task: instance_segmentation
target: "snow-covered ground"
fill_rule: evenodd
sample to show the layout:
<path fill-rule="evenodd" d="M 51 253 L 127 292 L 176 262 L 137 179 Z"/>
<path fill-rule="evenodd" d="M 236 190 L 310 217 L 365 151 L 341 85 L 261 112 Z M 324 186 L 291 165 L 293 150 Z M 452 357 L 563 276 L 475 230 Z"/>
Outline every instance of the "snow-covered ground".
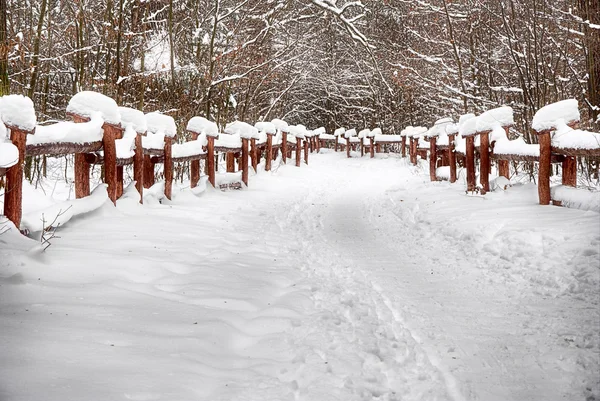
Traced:
<path fill-rule="evenodd" d="M 600 396 L 600 216 L 596 212 L 537 205 L 537 191 L 534 185 L 522 185 L 481 196 L 467 196 L 463 184 L 428 183 L 427 170 L 394 157 L 347 159 L 342 153 L 312 155 L 309 166 L 283 166 L 251 177 L 249 190 L 224 192 L 208 189 L 199 195 L 179 186 L 172 202 L 157 203 L 150 190 L 143 207 L 130 198 L 69 220 L 45 252 L 11 230 L 0 236 L 0 400 L 421 400 L 597 400 Z M 47 203 L 30 192 L 26 210 Z"/>

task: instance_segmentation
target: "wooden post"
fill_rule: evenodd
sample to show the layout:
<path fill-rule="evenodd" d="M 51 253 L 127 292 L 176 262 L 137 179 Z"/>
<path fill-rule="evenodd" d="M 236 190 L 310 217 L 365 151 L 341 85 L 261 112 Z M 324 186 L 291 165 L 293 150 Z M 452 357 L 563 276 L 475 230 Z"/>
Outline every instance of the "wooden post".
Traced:
<path fill-rule="evenodd" d="M 253 170 L 254 168 L 255 174 L 257 171 L 258 162 L 257 158 L 257 154 L 256 139 L 251 137 L 250 154 L 251 159 Z"/>
<path fill-rule="evenodd" d="M 489 145 L 489 132 L 479 132 L 480 138 L 480 182 L 482 186 L 482 195 L 490 191 L 489 180 L 489 176 L 491 167 Z"/>
<path fill-rule="evenodd" d="M 232 173 L 235 172 L 235 157 L 234 153 L 230 152 L 227 152 L 226 155 L 226 170 L 228 173 Z"/>
<path fill-rule="evenodd" d="M 297 137 L 296 138 L 296 167 L 300 167 L 301 161 L 301 151 L 302 149 L 301 138 Z"/>
<path fill-rule="evenodd" d="M 115 140 L 120 138 L 122 135 L 122 130 L 120 125 L 116 125 L 104 123 L 103 127 L 104 133 L 103 138 L 104 166 L 105 182 L 108 186 L 108 195 L 111 201 L 116 205 L 116 203 L 118 192 L 118 176 L 116 162 L 116 147 Z M 88 180 L 88 186 L 89 184 L 89 178 Z"/>
<path fill-rule="evenodd" d="M 321 152 L 320 151 L 321 145 L 320 137 L 315 137 L 315 142 L 317 153 Z"/>
<path fill-rule="evenodd" d="M 350 158 L 350 153 L 351 149 L 350 144 L 350 139 L 348 136 L 346 139 L 346 149 L 347 157 Z"/>
<path fill-rule="evenodd" d="M 286 164 L 287 156 L 287 133 L 285 132 L 280 133 L 282 134 L 282 160 L 284 164 Z"/>
<path fill-rule="evenodd" d="M 538 175 L 538 192 L 540 205 L 548 205 L 551 199 L 550 188 L 551 157 L 551 139 L 549 130 L 538 132 L 536 132 L 538 136 L 538 140 L 540 147 L 540 151 Z"/>
<path fill-rule="evenodd" d="M 380 143 L 376 143 L 375 145 L 375 149 L 376 153 L 381 153 L 381 145 Z"/>
<path fill-rule="evenodd" d="M 574 187 L 578 186 L 577 185 L 577 160 L 575 156 L 565 156 L 565 157 L 562 163 L 562 185 Z"/>
<path fill-rule="evenodd" d="M 265 171 L 270 171 L 271 169 L 272 162 L 273 158 L 273 135 L 269 134 L 267 134 L 267 151 L 266 160 Z"/>
<path fill-rule="evenodd" d="M 508 160 L 499 160 L 498 163 L 498 170 L 499 176 L 502 176 L 506 178 L 506 179 L 510 179 L 510 164 Z M 506 135 L 507 139 L 509 136 L 509 126 L 506 126 L 502 128 L 504 128 Z M 494 147 L 495 143 L 495 142 L 491 144 L 492 152 Z"/>
<path fill-rule="evenodd" d="M 475 176 L 476 176 L 475 171 L 475 154 L 474 137 L 469 135 L 466 139 L 466 159 L 467 181 L 467 191 L 474 191 L 476 187 Z"/>
<path fill-rule="evenodd" d="M 22 216 L 22 191 L 24 171 L 24 166 L 26 147 L 26 141 L 28 132 L 15 127 L 9 127 L 11 142 L 17 147 L 19 155 L 18 162 L 7 170 L 6 175 L 6 184 L 4 196 L 4 215 L 15 224 L 16 228 L 19 229 Z"/>
<path fill-rule="evenodd" d="M 308 160 L 309 154 L 308 156 L 309 150 L 309 141 L 304 140 L 304 154 L 305 164 L 309 165 L 308 164 Z"/>
<path fill-rule="evenodd" d="M 124 187 L 124 166 L 117 166 L 117 186 L 116 191 L 117 199 L 118 199 L 123 195 Z"/>
<path fill-rule="evenodd" d="M 437 160 L 436 137 L 432 137 L 429 139 L 430 143 L 430 180 L 433 181 L 437 181 L 436 171 L 437 165 Z"/>
<path fill-rule="evenodd" d="M 449 135 L 448 158 L 450 169 L 450 183 L 452 183 L 456 182 L 457 177 L 456 172 L 457 174 L 456 167 L 456 159 L 454 150 L 454 146 L 455 134 L 451 134 Z"/>
<path fill-rule="evenodd" d="M 334 136 L 335 140 L 335 147 L 334 149 L 336 153 L 338 150 L 338 145 L 339 147 L 338 141 L 339 143 L 339 138 L 338 136 Z"/>
<path fill-rule="evenodd" d="M 134 179 L 136 182 L 136 188 L 140 196 L 140 203 L 143 204 L 144 173 L 144 159 L 142 143 L 142 134 L 138 133 L 137 132 L 135 141 L 134 168 Z"/>
<path fill-rule="evenodd" d="M 215 187 L 215 164 L 214 143 L 215 137 L 211 136 L 207 136 L 207 156 L 206 160 L 208 180 L 213 187 Z"/>
<path fill-rule="evenodd" d="M 200 160 L 194 160 L 190 162 L 190 186 L 191 188 L 195 188 L 198 184 L 200 177 Z M 191 134 L 191 140 L 197 140 L 199 136 L 199 134 L 194 132 L 190 132 Z"/>
<path fill-rule="evenodd" d="M 74 167 L 75 189 L 75 195 L 77 199 L 85 197 L 90 195 L 90 165 L 85 158 L 85 154 L 81 153 L 76 153 L 74 157 Z M 84 123 L 89 121 L 89 119 L 76 115 L 72 115 L 73 121 L 76 123 Z"/>
<path fill-rule="evenodd" d="M 249 166 L 248 161 L 248 150 L 249 146 L 248 142 L 248 138 L 242 138 L 242 146 L 241 163 L 242 177 L 242 181 L 247 187 L 248 185 Z"/>
<path fill-rule="evenodd" d="M 374 137 L 369 137 L 370 145 L 370 158 L 374 158 L 375 156 L 375 152 L 374 145 L 375 147 L 374 141 Z"/>
<path fill-rule="evenodd" d="M 149 155 L 144 155 L 144 163 L 143 167 L 144 171 L 143 178 L 144 176 L 144 188 L 148 189 L 149 188 L 153 185 L 154 185 L 155 180 L 154 169 L 154 164 L 151 160 L 151 156 Z"/>
<path fill-rule="evenodd" d="M 164 190 L 166 198 L 170 200 L 172 199 L 172 190 L 173 172 L 172 149 L 172 144 L 173 138 L 165 136 L 164 141 L 165 142 L 164 149 L 164 159 L 163 166 L 164 170 L 165 186 L 165 190 Z"/>
<path fill-rule="evenodd" d="M 401 156 L 404 158 L 406 155 L 406 136 L 402 136 L 401 139 Z"/>

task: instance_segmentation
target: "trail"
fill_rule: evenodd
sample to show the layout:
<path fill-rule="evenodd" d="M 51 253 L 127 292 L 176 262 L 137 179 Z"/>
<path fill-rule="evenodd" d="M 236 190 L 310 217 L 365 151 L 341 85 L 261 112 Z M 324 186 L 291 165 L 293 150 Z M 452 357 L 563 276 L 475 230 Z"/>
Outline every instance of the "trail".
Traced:
<path fill-rule="evenodd" d="M 347 159 L 336 153 L 312 156 L 310 167 L 281 166 L 252 178 L 250 189 L 230 192 L 209 191 L 198 197 L 185 190 L 176 190 L 174 201 L 160 204 L 150 198 L 142 208 L 128 201 L 70 222 L 45 254 L 28 251 L 32 244 L 16 237 L 0 237 L 0 373 L 0 400 L 125 400 L 524 400 L 597 400 L 600 388 L 598 266 L 600 231 L 593 213 L 556 208 L 540 208 L 528 198 L 532 188 L 514 188 L 513 192 L 480 198 L 467 197 L 454 186 L 428 183 L 421 171 L 397 159 Z"/>

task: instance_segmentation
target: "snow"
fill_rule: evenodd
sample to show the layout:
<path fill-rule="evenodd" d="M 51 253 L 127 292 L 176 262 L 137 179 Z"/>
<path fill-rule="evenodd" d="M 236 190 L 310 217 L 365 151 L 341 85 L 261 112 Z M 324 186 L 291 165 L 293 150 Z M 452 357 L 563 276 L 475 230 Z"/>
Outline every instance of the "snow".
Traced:
<path fill-rule="evenodd" d="M 448 166 L 443 166 L 441 167 L 437 167 L 436 170 L 436 177 L 439 179 L 446 180 L 450 180 L 450 167 Z"/>
<path fill-rule="evenodd" d="M 459 133 L 461 137 L 473 136 L 478 132 L 477 127 L 478 122 L 478 117 L 473 117 L 471 118 L 466 118 L 460 122 L 459 123 Z"/>
<path fill-rule="evenodd" d="M 402 136 L 400 135 L 393 135 L 388 134 L 384 135 L 376 135 L 374 138 L 375 142 L 378 143 L 400 142 L 402 141 Z"/>
<path fill-rule="evenodd" d="M 218 127 L 216 123 L 210 121 L 203 117 L 196 116 L 191 118 L 188 122 L 186 129 L 189 131 L 199 134 L 203 134 L 214 137 L 218 137 L 219 133 Z"/>
<path fill-rule="evenodd" d="M 152 149 L 156 150 L 160 149 L 164 149 L 164 139 L 165 137 L 163 133 L 158 134 L 148 133 L 147 135 L 142 137 L 142 147 L 145 149 Z"/>
<path fill-rule="evenodd" d="M 51 226 L 55 228 L 59 225 L 64 225 L 74 217 L 88 213 L 98 209 L 109 199 L 105 184 L 100 184 L 92 191 L 90 195 L 80 199 L 69 200 L 55 203 L 47 207 L 23 214 L 21 224 L 21 229 L 27 229 L 31 232 L 39 232 Z"/>
<path fill-rule="evenodd" d="M 111 98 L 99 93 L 90 91 L 83 91 L 74 95 L 70 100 L 66 109 L 67 113 L 74 114 L 86 118 L 91 118 L 94 114 L 98 112 L 103 120 L 107 123 L 115 125 L 119 125 L 121 122 L 121 117 L 119 109 L 116 102 Z"/>
<path fill-rule="evenodd" d="M 370 136 L 371 134 L 371 130 L 369 129 L 364 129 L 358 132 L 358 137 L 361 138 L 366 138 Z"/>
<path fill-rule="evenodd" d="M 459 123 L 457 124 L 461 125 L 465 123 L 467 121 L 471 119 L 476 118 L 476 115 L 472 113 L 466 113 L 468 114 L 464 114 L 459 117 Z"/>
<path fill-rule="evenodd" d="M 272 122 L 273 125 L 275 125 L 276 129 L 282 132 L 289 132 L 289 128 L 288 123 L 283 120 L 279 119 L 273 119 Z"/>
<path fill-rule="evenodd" d="M 314 132 L 316 136 L 320 136 L 321 135 L 326 134 L 326 129 L 324 127 L 320 127 L 312 131 Z"/>
<path fill-rule="evenodd" d="M 446 131 L 447 127 L 450 127 L 454 125 L 452 118 L 446 117 L 448 118 L 443 118 L 436 121 L 432 127 L 425 133 L 425 137 L 432 138 L 437 138 L 441 136 L 445 136 L 447 141 L 447 135 Z M 450 129 L 453 130 L 453 128 Z"/>
<path fill-rule="evenodd" d="M 378 135 L 383 135 L 381 128 L 377 127 L 371 131 L 370 136 L 374 137 Z"/>
<path fill-rule="evenodd" d="M 236 172 L 232 173 L 220 173 L 215 176 L 215 182 L 217 187 L 221 185 L 228 185 L 242 182 L 242 173 L 240 172 Z"/>
<path fill-rule="evenodd" d="M 121 124 L 125 127 L 129 125 L 138 133 L 143 134 L 147 133 L 147 122 L 145 116 L 143 112 L 139 110 L 127 107 L 119 107 L 119 112 L 121 116 Z"/>
<path fill-rule="evenodd" d="M 476 131 L 481 132 L 490 131 L 499 126 L 502 127 L 506 127 L 514 125 L 513 110 L 512 108 L 507 106 L 500 107 L 486 111 L 476 118 Z"/>
<path fill-rule="evenodd" d="M 154 134 L 160 134 L 166 137 L 174 138 L 177 134 L 177 128 L 173 117 L 163 114 L 159 112 L 153 112 L 145 114 L 147 125 L 147 132 Z"/>
<path fill-rule="evenodd" d="M 134 156 L 135 152 L 135 141 L 137 133 L 133 126 L 128 124 L 125 129 L 123 136 L 123 138 L 115 140 L 116 152 L 117 158 L 124 159 L 130 158 Z"/>
<path fill-rule="evenodd" d="M 270 122 L 259 122 L 255 123 L 255 128 L 260 131 L 262 131 L 268 134 L 272 134 L 273 135 L 277 133 L 277 129 L 274 123 Z"/>
<path fill-rule="evenodd" d="M 10 142 L 4 142 L 3 139 L 0 139 L 0 168 L 6 168 L 11 167 L 17 163 L 19 159 L 19 155 L 18 148 Z"/>
<path fill-rule="evenodd" d="M 573 122 L 580 121 L 580 115 L 578 107 L 578 103 L 576 99 L 568 99 L 547 105 L 538 110 L 534 116 L 532 122 L 532 128 L 538 132 L 555 128 L 558 120 L 562 121 L 567 124 Z"/>
<path fill-rule="evenodd" d="M 350 138 L 357 135 L 357 133 L 355 129 L 350 129 L 346 131 L 345 130 L 344 137 L 346 138 Z"/>
<path fill-rule="evenodd" d="M 187 157 L 199 155 L 206 154 L 206 152 L 203 148 L 207 145 L 206 135 L 201 135 L 198 139 L 179 144 L 173 144 L 172 149 L 172 158 L 178 158 Z"/>
<path fill-rule="evenodd" d="M 288 128 L 288 132 L 296 138 L 300 138 L 304 140 L 306 132 L 306 127 L 303 125 L 295 125 L 293 126 L 289 126 Z"/>
<path fill-rule="evenodd" d="M 540 149 L 539 145 L 535 144 L 530 144 L 526 143 L 522 137 L 520 137 L 514 140 L 509 140 L 505 137 L 504 139 L 501 139 L 495 142 L 493 153 L 500 155 L 517 155 L 539 157 L 540 155 Z"/>
<path fill-rule="evenodd" d="M 3 123 L 7 126 L 15 127 L 27 132 L 31 132 L 35 129 L 36 123 L 36 116 L 34 106 L 32 100 L 28 97 L 20 95 L 8 95 L 0 97 L 0 117 Z"/>
<path fill-rule="evenodd" d="M 579 189 L 568 186 L 558 185 L 551 188 L 551 197 L 553 200 L 562 202 L 562 205 L 566 207 L 592 211 L 600 214 L 600 192 L 596 191 L 590 191 L 583 189 Z"/>
<path fill-rule="evenodd" d="M 76 123 L 69 121 L 62 121 L 54 124 L 42 126 L 37 125 L 35 135 L 27 135 L 27 145 L 45 144 L 52 143 L 69 143 L 82 144 L 102 141 L 104 131 L 102 127 L 104 122 L 99 112 L 94 112 L 89 116 L 90 121 L 82 123 Z"/>
<path fill-rule="evenodd" d="M 340 127 L 335 130 L 333 135 L 337 137 L 344 135 L 344 134 L 346 131 L 347 130 L 343 127 Z"/>
<path fill-rule="evenodd" d="M 334 135 L 330 134 L 323 133 L 319 135 L 319 139 L 326 140 L 335 140 L 336 137 Z"/>
<path fill-rule="evenodd" d="M 573 129 L 566 125 L 562 119 L 556 123 L 556 130 L 552 138 L 552 146 L 564 149 L 572 149 L 593 150 L 600 149 L 600 134 L 593 132 L 577 129 Z"/>
<path fill-rule="evenodd" d="M 115 208 L 103 195 L 101 207 L 65 222 L 47 250 L 41 253 L 39 242 L 23 237 L 10 224 L 0 220 L 0 346 L 2 399 L 11 400 L 349 400 L 598 400 L 600 393 L 600 325 L 598 264 L 600 233 L 598 212 L 538 205 L 536 185 L 518 185 L 482 196 L 466 196 L 462 175 L 457 183 L 429 182 L 426 161 L 414 167 L 401 158 L 346 158 L 342 152 L 314 155 L 308 167 L 276 166 L 273 173 L 253 175 L 250 190 L 221 192 L 207 187 L 200 195 L 188 189 L 189 183 L 174 183 L 173 200 L 157 200 L 164 189 L 161 182 L 145 192 L 144 205 L 119 199 Z M 25 215 L 35 211 L 49 197 L 27 185 Z M 47 194 L 56 186 L 55 198 L 68 196 L 69 183 L 44 181 Z"/>
<path fill-rule="evenodd" d="M 240 134 L 227 134 L 225 135 L 219 135 L 219 138 L 215 142 L 215 147 L 220 147 L 232 149 L 237 149 L 242 147 L 241 137 Z"/>
<path fill-rule="evenodd" d="M 235 122 L 228 123 L 225 128 L 224 133 L 232 135 L 237 135 L 241 138 L 250 139 L 254 138 L 258 138 L 259 130 L 257 126 L 256 128 L 249 124 L 241 121 L 233 121 Z"/>

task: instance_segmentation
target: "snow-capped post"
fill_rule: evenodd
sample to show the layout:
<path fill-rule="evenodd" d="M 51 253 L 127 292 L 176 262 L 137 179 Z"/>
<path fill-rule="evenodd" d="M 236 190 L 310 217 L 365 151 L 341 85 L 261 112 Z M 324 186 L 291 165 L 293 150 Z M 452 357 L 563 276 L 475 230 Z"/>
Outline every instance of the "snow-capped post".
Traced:
<path fill-rule="evenodd" d="M 480 183 L 482 187 L 481 191 L 483 195 L 484 194 L 490 191 L 489 181 L 489 176 L 491 167 L 490 156 L 490 146 L 489 137 L 490 131 L 483 131 L 478 133 L 480 136 Z"/>
<path fill-rule="evenodd" d="M 266 147 L 267 145 L 266 154 L 266 158 L 265 171 L 271 171 L 272 162 L 274 159 L 273 140 L 277 132 L 277 127 L 274 123 L 268 122 L 257 122 L 255 125 L 254 130 L 257 130 L 255 136 L 258 136 L 258 131 L 263 132 L 266 136 Z"/>
<path fill-rule="evenodd" d="M 215 169 L 214 146 L 214 142 L 215 138 L 218 138 L 218 127 L 214 122 L 210 121 L 203 117 L 195 116 L 190 119 L 187 124 L 186 130 L 192 134 L 193 140 L 197 140 L 201 136 L 206 137 L 206 146 L 207 152 L 205 165 L 206 173 L 209 177 L 209 181 L 214 188 L 215 184 Z M 194 188 L 198 183 L 200 176 L 200 164 L 199 160 L 191 161 L 191 187 Z"/>
<path fill-rule="evenodd" d="M 305 164 L 307 164 L 308 166 L 309 150 L 310 137 L 304 140 L 304 156 Z"/>
<path fill-rule="evenodd" d="M 282 160 L 285 165 L 287 160 L 288 154 L 288 143 L 287 145 L 288 140 L 287 135 L 289 131 L 289 127 L 286 121 L 278 119 L 273 119 L 271 122 L 276 129 L 281 135 L 282 143 L 281 142 L 282 156 Z"/>
<path fill-rule="evenodd" d="M 346 140 L 346 154 L 348 158 L 352 157 L 350 155 L 351 149 L 350 138 L 356 136 L 357 134 L 356 130 L 354 129 L 350 129 L 344 132 L 344 136 Z"/>
<path fill-rule="evenodd" d="M 503 177 L 507 179 L 507 180 L 510 179 L 510 165 L 509 160 L 507 160 L 501 159 L 503 160 L 498 160 L 498 175 Z M 503 128 L 505 132 L 506 138 L 508 138 L 509 132 L 509 126 L 508 126 L 503 127 Z M 494 147 L 496 142 L 492 142 L 491 147 L 493 152 Z"/>
<path fill-rule="evenodd" d="M 10 131 L 10 140 L 13 146 L 2 144 L 8 155 L 6 162 L 2 161 L 0 167 L 7 167 L 6 176 L 6 184 L 4 196 L 4 215 L 15 224 L 16 228 L 19 229 L 22 215 L 22 190 L 24 174 L 24 165 L 27 139 L 27 135 L 34 135 L 36 126 L 36 118 L 34 106 L 30 98 L 20 95 L 9 95 L 0 98 L 0 117 L 5 125 Z"/>
<path fill-rule="evenodd" d="M 119 111 L 121 115 L 121 122 L 124 127 L 133 129 L 136 133 L 135 142 L 135 149 L 133 165 L 134 171 L 134 179 L 136 182 L 136 188 L 140 196 L 140 203 L 143 203 L 144 173 L 144 155 L 143 150 L 142 137 L 146 136 L 147 126 L 144 114 L 138 110 L 126 107 L 119 107 Z M 123 178 L 121 175 L 121 183 Z"/>
<path fill-rule="evenodd" d="M 552 145 L 551 133 L 556 130 L 560 126 L 565 126 L 567 131 L 576 128 L 579 122 L 580 118 L 577 99 L 568 99 L 544 106 L 536 112 L 532 121 L 532 129 L 537 135 L 540 148 L 539 164 L 538 169 L 538 187 L 539 203 L 542 205 L 548 205 L 551 200 L 550 181 L 551 167 Z M 566 162 L 563 162 L 563 183 L 568 182 L 572 186 L 576 186 L 576 159 L 574 158 Z M 566 167 L 566 179 L 564 176 Z"/>
<path fill-rule="evenodd" d="M 257 171 L 258 163 L 257 151 L 258 152 L 256 144 L 256 138 L 251 138 L 250 147 L 250 154 L 252 166 L 256 174 Z"/>
<path fill-rule="evenodd" d="M 163 150 L 163 167 L 165 183 L 164 195 L 171 201 L 172 192 L 173 170 L 172 149 L 173 141 L 176 137 L 177 133 L 177 128 L 173 117 L 157 112 L 146 113 L 147 132 L 164 139 Z"/>
<path fill-rule="evenodd" d="M 513 114 L 512 108 L 507 106 L 501 107 L 489 110 L 481 114 L 476 120 L 476 131 L 480 137 L 480 182 L 482 186 L 482 193 L 484 194 L 490 190 L 489 180 L 489 176 L 491 168 L 490 151 L 490 134 L 494 133 L 492 141 L 496 141 L 497 137 L 502 136 L 507 133 L 501 127 L 508 127 L 514 125 Z"/>
<path fill-rule="evenodd" d="M 106 96 L 96 92 L 88 91 L 83 91 L 78 93 L 71 98 L 67 107 L 67 115 L 71 115 L 75 123 L 88 122 L 94 114 L 99 113 L 104 122 L 102 126 L 104 132 L 102 142 L 104 155 L 103 159 L 104 163 L 104 173 L 105 181 L 108 185 L 108 195 L 112 202 L 116 204 L 118 183 L 117 176 L 117 169 L 116 160 L 117 158 L 115 141 L 122 136 L 123 132 L 121 125 L 121 118 L 119 108 L 114 100 Z M 89 177 L 89 164 L 85 159 L 85 154 L 75 154 L 75 177 L 76 197 L 79 198 L 89 196 L 90 192 Z"/>
<path fill-rule="evenodd" d="M 335 143 L 335 152 L 337 152 L 339 147 L 339 137 L 343 135 L 346 131 L 347 130 L 343 127 L 339 127 L 334 131 Z"/>
<path fill-rule="evenodd" d="M 476 187 L 475 155 L 475 137 L 477 133 L 477 122 L 478 118 L 473 115 L 466 115 L 466 117 L 459 120 L 459 132 L 460 136 L 466 139 L 466 144 L 465 155 L 466 161 L 465 161 L 467 184 L 467 191 L 475 191 Z"/>
<path fill-rule="evenodd" d="M 259 136 L 259 129 L 263 132 L 276 132 L 275 127 L 270 123 L 266 123 L 262 122 L 258 123 L 254 127 L 244 122 L 236 121 L 226 125 L 224 132 L 233 136 L 239 136 L 241 139 L 241 149 L 239 163 L 239 168 L 242 172 L 242 181 L 247 187 L 249 182 L 249 165 L 248 161 L 249 157 L 249 143 L 252 139 L 256 140 Z"/>
<path fill-rule="evenodd" d="M 456 146 L 454 144 L 456 133 L 448 134 L 449 140 L 449 144 L 447 152 L 448 152 L 448 159 L 450 170 L 450 175 L 449 182 L 452 183 L 456 182 L 457 176 L 456 160 L 454 147 Z"/>

